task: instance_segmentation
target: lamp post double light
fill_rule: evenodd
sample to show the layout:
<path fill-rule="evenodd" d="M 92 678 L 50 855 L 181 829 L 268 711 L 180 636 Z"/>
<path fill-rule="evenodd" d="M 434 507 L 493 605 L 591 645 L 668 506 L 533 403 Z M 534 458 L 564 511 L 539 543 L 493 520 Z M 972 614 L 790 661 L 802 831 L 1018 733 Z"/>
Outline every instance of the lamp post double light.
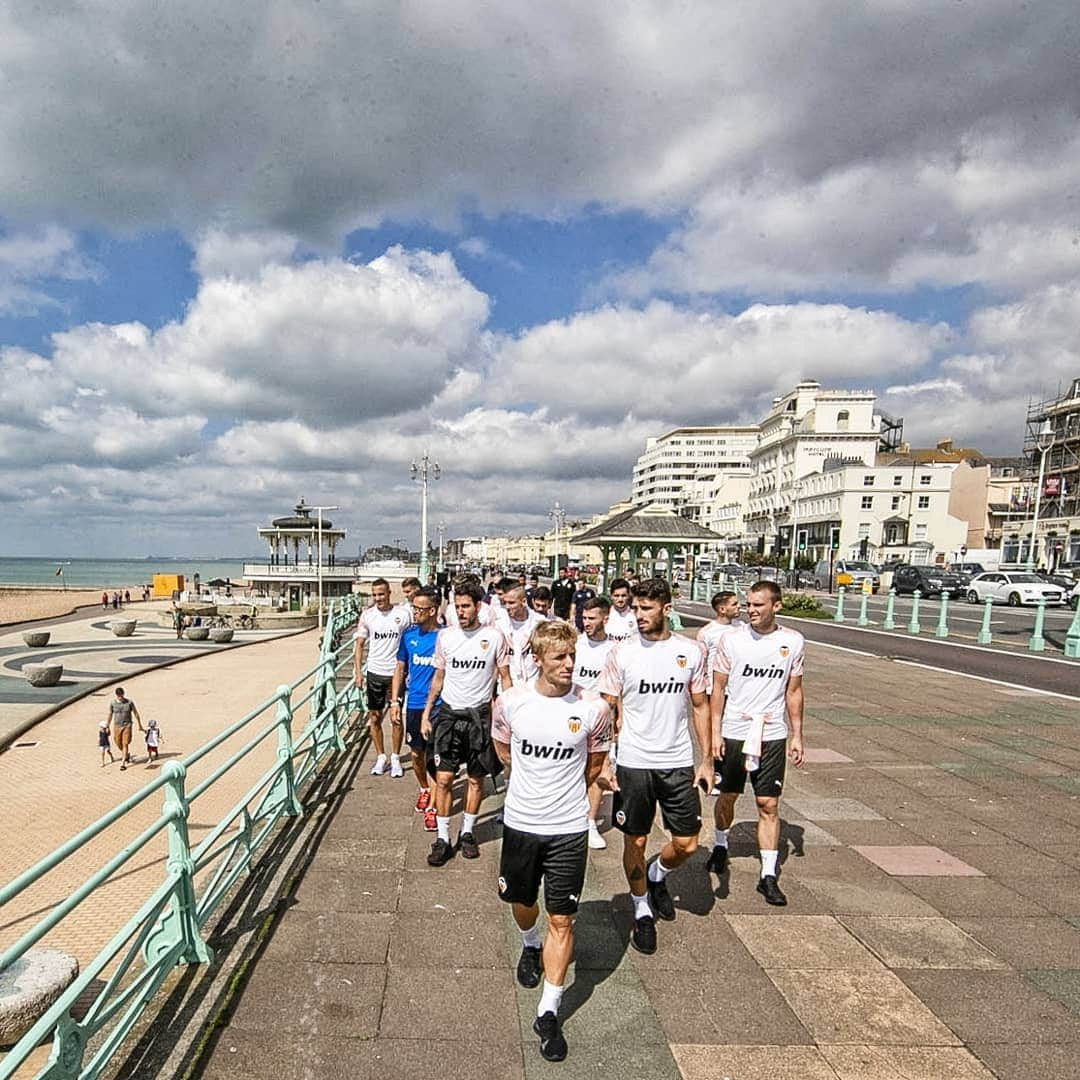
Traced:
<path fill-rule="evenodd" d="M 559 565 L 559 554 L 560 532 L 565 519 L 565 511 L 561 506 L 557 500 L 553 507 L 549 510 L 548 515 L 554 522 L 554 561 L 552 575 L 554 579 L 558 577 Z M 568 547 L 568 561 L 569 559 L 569 545 Z"/>
<path fill-rule="evenodd" d="M 437 573 L 441 575 L 444 571 L 444 539 L 446 528 L 446 521 L 440 520 L 437 526 L 438 546 Z"/>
<path fill-rule="evenodd" d="M 420 480 L 421 488 L 421 537 L 418 575 L 422 584 L 426 586 L 429 570 L 427 512 L 428 486 L 429 480 L 440 480 L 441 472 L 439 464 L 431 460 L 426 449 L 419 463 L 413 461 L 410 466 L 410 478 L 414 481 Z"/>
<path fill-rule="evenodd" d="M 1035 499 L 1031 533 L 1029 539 L 1026 567 L 1027 571 L 1032 571 L 1036 566 L 1035 550 L 1040 503 L 1044 480 L 1046 455 L 1054 440 L 1053 428 L 1048 417 L 1041 426 L 1036 436 L 1035 447 L 1040 455 L 1040 464 Z"/>
<path fill-rule="evenodd" d="M 322 516 L 324 511 L 338 511 L 338 506 L 327 505 L 312 507 L 317 513 L 317 583 L 318 605 L 318 626 L 321 631 L 323 624 L 322 563 Z"/>

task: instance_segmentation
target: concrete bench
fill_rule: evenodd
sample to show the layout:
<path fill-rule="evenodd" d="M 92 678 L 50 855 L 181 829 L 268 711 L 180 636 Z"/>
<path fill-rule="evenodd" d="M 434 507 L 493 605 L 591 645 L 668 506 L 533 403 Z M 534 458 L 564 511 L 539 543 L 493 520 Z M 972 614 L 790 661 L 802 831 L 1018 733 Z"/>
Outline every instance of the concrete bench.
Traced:
<path fill-rule="evenodd" d="M 27 664 L 23 666 L 23 673 L 32 687 L 52 687 L 58 685 L 63 673 L 63 663 L 48 662 L 39 664 Z"/>

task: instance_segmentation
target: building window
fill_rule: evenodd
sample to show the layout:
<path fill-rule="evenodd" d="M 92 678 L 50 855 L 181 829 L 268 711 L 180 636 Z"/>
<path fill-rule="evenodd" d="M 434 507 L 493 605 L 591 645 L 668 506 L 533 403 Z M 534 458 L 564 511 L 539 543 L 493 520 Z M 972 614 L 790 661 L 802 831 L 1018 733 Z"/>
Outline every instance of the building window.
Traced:
<path fill-rule="evenodd" d="M 926 495 L 921 495 L 918 497 L 917 508 L 923 510 L 929 509 L 930 505 L 930 496 Z"/>
<path fill-rule="evenodd" d="M 894 474 L 893 479 L 893 486 L 901 486 L 903 482 L 903 476 L 899 474 Z"/>
<path fill-rule="evenodd" d="M 929 486 L 932 482 L 932 478 L 931 474 L 921 474 L 919 478 L 919 482 L 921 486 Z"/>
<path fill-rule="evenodd" d="M 873 508 L 873 495 L 864 495 L 861 499 L 861 509 L 868 510 Z"/>
<path fill-rule="evenodd" d="M 873 474 L 865 474 L 863 482 L 864 486 L 874 486 L 875 478 Z"/>
<path fill-rule="evenodd" d="M 849 430 L 850 414 L 848 410 L 840 410 L 837 415 L 837 427 L 838 431 L 845 431 Z"/>
<path fill-rule="evenodd" d="M 898 495 L 893 495 L 891 501 L 891 509 L 894 511 L 898 510 L 900 507 L 902 497 Z"/>
<path fill-rule="evenodd" d="M 926 523 L 919 523 L 915 525 L 914 536 L 916 540 L 925 540 L 927 536 L 928 527 Z"/>
<path fill-rule="evenodd" d="M 858 527 L 858 540 L 869 538 L 871 528 L 870 523 L 860 523 Z"/>

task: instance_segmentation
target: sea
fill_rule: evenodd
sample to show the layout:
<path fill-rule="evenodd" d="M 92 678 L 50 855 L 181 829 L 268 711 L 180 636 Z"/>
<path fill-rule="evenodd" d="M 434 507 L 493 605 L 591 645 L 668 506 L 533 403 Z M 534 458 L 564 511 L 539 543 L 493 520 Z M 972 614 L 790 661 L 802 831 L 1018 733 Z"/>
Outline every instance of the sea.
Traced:
<path fill-rule="evenodd" d="M 154 573 L 185 575 L 186 584 L 198 573 L 203 584 L 217 577 L 235 582 L 243 579 L 243 563 L 256 563 L 260 560 L 255 556 L 231 558 L 165 557 L 150 556 L 139 559 L 77 559 L 25 557 L 0 557 L 0 585 L 48 586 L 58 588 L 119 588 L 151 584 Z"/>

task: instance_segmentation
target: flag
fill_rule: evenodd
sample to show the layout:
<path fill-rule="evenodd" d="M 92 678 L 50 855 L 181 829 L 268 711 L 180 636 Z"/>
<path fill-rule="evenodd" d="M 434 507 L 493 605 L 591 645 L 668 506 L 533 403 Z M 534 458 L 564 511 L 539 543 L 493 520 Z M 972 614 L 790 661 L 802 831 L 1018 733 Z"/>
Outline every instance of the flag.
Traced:
<path fill-rule="evenodd" d="M 55 572 L 55 576 L 62 576 L 63 572 L 63 566 L 58 566 Z"/>

